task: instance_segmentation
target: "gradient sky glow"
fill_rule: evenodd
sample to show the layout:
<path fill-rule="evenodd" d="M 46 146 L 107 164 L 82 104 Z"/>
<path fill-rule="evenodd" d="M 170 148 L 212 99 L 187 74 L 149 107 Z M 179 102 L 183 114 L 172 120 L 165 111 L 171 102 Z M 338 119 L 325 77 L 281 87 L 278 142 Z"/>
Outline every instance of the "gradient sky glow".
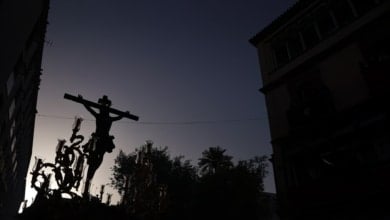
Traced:
<path fill-rule="evenodd" d="M 139 116 L 141 121 L 135 122 L 125 119 L 113 124 L 111 132 L 115 137 L 116 149 L 110 154 L 106 154 L 102 165 L 96 173 L 91 191 L 97 194 L 97 187 L 110 182 L 111 170 L 114 160 L 120 149 L 128 153 L 151 139 L 156 146 L 168 146 L 172 156 L 182 155 L 196 163 L 202 152 L 209 147 L 220 146 L 236 159 L 248 159 L 256 155 L 271 154 L 271 149 L 267 116 L 264 104 L 264 97 L 258 90 L 261 86 L 259 67 L 255 48 L 249 44 L 248 40 L 290 6 L 295 0 L 243 0 L 167 0 L 163 1 L 139 0 L 52 0 L 49 15 L 49 23 L 46 38 L 47 43 L 44 50 L 42 79 L 38 102 L 32 164 L 34 164 L 34 156 L 44 158 L 46 162 L 54 162 L 57 139 L 69 139 L 73 122 L 73 116 L 79 115 L 86 119 L 82 124 L 80 133 L 87 138 L 94 129 L 93 117 L 79 104 L 63 99 L 64 93 L 81 94 L 85 98 L 96 102 L 104 93 L 112 100 L 114 108 L 130 112 Z M 266 180 L 266 191 L 275 192 L 272 173 Z M 194 121 L 207 121 L 207 123 L 161 124 L 155 122 L 192 122 Z M 33 194 L 28 181 L 26 199 L 31 200 Z M 113 198 L 114 203 L 119 197 L 116 193 Z M 241 119 L 237 121 L 225 121 L 232 119 Z"/>

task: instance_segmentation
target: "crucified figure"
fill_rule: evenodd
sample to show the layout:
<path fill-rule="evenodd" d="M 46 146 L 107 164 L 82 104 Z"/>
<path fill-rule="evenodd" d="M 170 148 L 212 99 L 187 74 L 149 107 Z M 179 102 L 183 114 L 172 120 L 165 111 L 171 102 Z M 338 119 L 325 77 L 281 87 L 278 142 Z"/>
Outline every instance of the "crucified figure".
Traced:
<path fill-rule="evenodd" d="M 111 101 L 106 97 L 108 96 L 103 96 L 98 102 L 101 106 L 99 109 L 99 113 L 95 111 L 92 107 L 85 103 L 82 103 L 88 111 L 95 117 L 96 121 L 96 127 L 95 132 L 91 135 L 98 140 L 96 143 L 96 150 L 101 152 L 105 151 L 110 152 L 115 148 L 113 141 L 114 137 L 109 134 L 112 124 L 112 122 L 117 121 L 123 118 L 123 115 L 118 115 L 114 117 L 110 117 L 110 111 Z M 129 114 L 128 110 L 126 113 Z"/>
<path fill-rule="evenodd" d="M 88 168 L 86 181 L 84 190 L 83 195 L 88 197 L 91 181 L 96 171 L 102 163 L 105 152 L 111 152 L 115 147 L 113 142 L 114 136 L 110 135 L 109 132 L 111 128 L 113 122 L 121 119 L 124 117 L 132 119 L 137 121 L 139 116 L 131 115 L 128 111 L 124 112 L 111 108 L 111 101 L 105 95 L 97 101 L 98 103 L 91 102 L 85 99 L 80 95 L 77 97 L 67 94 L 65 94 L 65 98 L 81 103 L 96 119 L 96 128 L 94 133 L 92 133 L 91 138 L 87 144 L 83 146 L 84 153 L 88 154 L 87 162 L 89 166 Z M 95 111 L 93 108 L 99 109 L 99 112 Z M 110 116 L 110 113 L 115 114 L 115 116 Z"/>

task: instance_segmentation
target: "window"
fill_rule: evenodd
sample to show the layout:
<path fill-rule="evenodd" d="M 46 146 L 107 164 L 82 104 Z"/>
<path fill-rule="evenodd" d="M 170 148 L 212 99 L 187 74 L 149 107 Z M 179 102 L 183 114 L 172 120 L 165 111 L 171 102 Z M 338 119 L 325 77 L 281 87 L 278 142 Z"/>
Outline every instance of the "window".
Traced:
<path fill-rule="evenodd" d="M 12 138 L 13 137 L 16 125 L 15 120 L 13 120 L 10 130 L 10 137 Z"/>
<path fill-rule="evenodd" d="M 4 173 L 3 171 L 5 163 L 4 165 L 4 154 L 1 144 L 0 146 L 0 182 L 2 178 L 2 173 Z"/>
<path fill-rule="evenodd" d="M 372 95 L 381 97 L 390 94 L 390 86 L 389 88 L 390 78 L 389 72 L 390 64 L 390 43 L 388 40 L 390 37 L 390 32 L 383 29 L 387 26 L 388 21 L 383 20 L 383 23 L 380 23 L 380 26 L 375 27 L 369 31 L 370 35 L 361 36 L 362 39 L 361 44 L 363 54 L 365 58 L 364 63 L 361 67 L 361 71 L 365 78 L 368 86 Z"/>
<path fill-rule="evenodd" d="M 379 161 L 388 161 L 390 158 L 390 140 L 388 139 L 382 138 L 382 139 L 374 141 L 373 141 L 375 152 L 376 150 L 377 157 Z"/>
<path fill-rule="evenodd" d="M 371 9 L 376 5 L 376 2 L 373 0 L 351 0 L 352 5 L 353 4 L 356 11 L 358 15 L 362 15 L 364 14 Z"/>
<path fill-rule="evenodd" d="M 16 161 L 16 155 L 17 155 L 16 151 L 13 151 L 12 154 L 12 163 L 15 163 Z"/>
<path fill-rule="evenodd" d="M 286 43 L 284 43 L 279 45 L 278 45 L 274 47 L 274 53 L 277 65 L 277 66 L 281 66 L 287 63 L 290 59 L 288 48 Z"/>
<path fill-rule="evenodd" d="M 296 163 L 295 165 L 294 161 L 290 161 L 286 167 L 287 175 L 287 180 L 288 184 L 290 187 L 294 187 L 298 185 L 299 183 L 297 178 L 296 169 Z"/>
<path fill-rule="evenodd" d="M 0 93 L 0 110 L 3 106 L 4 102 L 3 94 L 1 93 Z"/>
<path fill-rule="evenodd" d="M 336 24 L 335 24 L 331 14 L 330 13 L 327 9 L 322 9 L 318 11 L 317 18 L 317 23 L 319 31 L 322 37 L 326 37 L 336 29 Z"/>
<path fill-rule="evenodd" d="M 289 38 L 287 42 L 290 56 L 292 58 L 294 58 L 301 54 L 303 51 L 303 46 L 299 35 L 297 34 L 292 34 L 290 38 Z"/>
<path fill-rule="evenodd" d="M 15 99 L 13 99 L 10 105 L 9 110 L 9 119 L 11 119 L 14 113 L 15 109 Z"/>
<path fill-rule="evenodd" d="M 16 169 L 18 164 L 16 160 L 15 163 L 13 165 L 13 170 L 12 168 L 13 173 L 16 173 Z"/>
<path fill-rule="evenodd" d="M 9 96 L 13 88 L 14 84 L 14 79 L 15 81 L 14 77 L 14 73 L 12 72 L 9 76 L 7 82 L 7 93 Z"/>
<path fill-rule="evenodd" d="M 0 127 L 0 139 L 2 136 L 3 132 L 2 131 L 4 130 L 5 126 L 5 121 L 2 121 Z"/>
<path fill-rule="evenodd" d="M 11 147 L 11 152 L 13 152 L 15 150 L 16 138 L 14 137 L 12 138 Z"/>
<path fill-rule="evenodd" d="M 314 46 L 318 43 L 319 43 L 320 39 L 318 35 L 315 27 L 314 24 L 310 24 L 305 28 L 303 29 L 302 34 L 303 39 L 307 49 L 308 49 Z"/>
<path fill-rule="evenodd" d="M 309 160 L 303 156 L 300 157 L 294 158 L 294 165 L 296 178 L 296 182 L 297 186 L 306 184 L 311 181 L 310 180 L 311 178 L 309 174 L 308 169 L 311 168 L 311 165 Z"/>
<path fill-rule="evenodd" d="M 326 120 L 330 113 L 334 111 L 332 94 L 326 86 L 322 81 L 319 74 L 314 71 L 310 71 L 302 78 L 291 81 L 288 87 L 290 95 L 290 106 L 288 111 L 286 112 L 290 127 L 292 131 L 315 120 Z"/>
<path fill-rule="evenodd" d="M 352 9 L 349 4 L 346 0 L 341 0 L 339 1 L 334 1 L 336 2 L 332 5 L 332 9 L 334 13 L 334 14 L 339 25 L 342 26 L 351 22 L 354 18 L 353 10 Z"/>

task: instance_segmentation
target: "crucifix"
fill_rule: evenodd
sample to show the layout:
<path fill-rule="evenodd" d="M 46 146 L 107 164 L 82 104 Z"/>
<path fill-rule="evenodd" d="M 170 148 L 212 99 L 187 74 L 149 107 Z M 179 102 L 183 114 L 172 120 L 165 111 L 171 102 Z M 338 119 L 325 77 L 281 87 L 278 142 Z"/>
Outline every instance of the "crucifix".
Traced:
<path fill-rule="evenodd" d="M 106 95 L 99 99 L 97 103 L 93 102 L 83 99 L 82 95 L 75 96 L 65 93 L 64 98 L 71 100 L 75 102 L 83 104 L 86 109 L 95 117 L 96 121 L 96 128 L 94 133 L 92 133 L 91 138 L 86 145 L 83 146 L 84 153 L 88 153 L 87 160 L 88 168 L 85 186 L 83 194 L 85 197 L 89 195 L 89 190 L 92 179 L 96 171 L 102 163 L 105 152 L 111 152 L 115 147 L 113 142 L 114 136 L 110 135 L 109 133 L 112 123 L 113 122 L 122 119 L 123 117 L 138 121 L 139 117 L 135 115 L 130 114 L 129 111 L 124 112 L 110 107 L 111 106 L 111 102 Z M 114 114 L 114 116 L 110 116 L 110 114 Z M 99 112 L 95 111 L 99 109 Z"/>

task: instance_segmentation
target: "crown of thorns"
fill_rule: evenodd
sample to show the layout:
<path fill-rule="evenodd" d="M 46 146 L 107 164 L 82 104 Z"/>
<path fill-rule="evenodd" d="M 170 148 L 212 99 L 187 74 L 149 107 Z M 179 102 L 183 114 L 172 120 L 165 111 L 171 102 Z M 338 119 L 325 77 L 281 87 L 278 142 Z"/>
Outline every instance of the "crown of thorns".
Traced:
<path fill-rule="evenodd" d="M 104 106 L 111 106 L 111 99 L 110 101 L 106 95 L 103 96 L 103 97 L 98 100 L 98 103 Z"/>

